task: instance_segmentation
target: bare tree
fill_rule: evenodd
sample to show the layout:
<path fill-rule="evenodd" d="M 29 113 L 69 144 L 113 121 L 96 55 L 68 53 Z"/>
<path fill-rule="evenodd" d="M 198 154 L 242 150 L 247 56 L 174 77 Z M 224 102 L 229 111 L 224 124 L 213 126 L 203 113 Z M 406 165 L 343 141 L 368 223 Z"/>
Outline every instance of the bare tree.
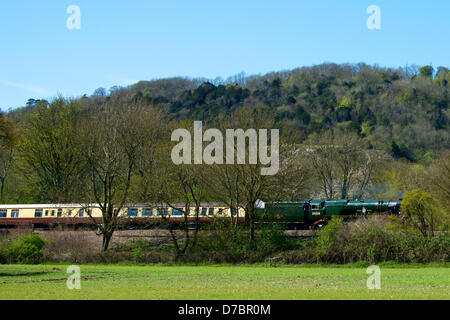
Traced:
<path fill-rule="evenodd" d="M 322 191 L 326 198 L 331 199 L 338 197 L 345 199 L 352 197 L 362 197 L 373 178 L 375 168 L 380 161 L 382 157 L 378 151 L 374 150 L 368 150 L 367 143 L 354 132 L 343 132 L 339 130 L 331 130 L 318 134 L 314 134 L 308 138 L 303 147 L 304 151 L 303 156 L 310 160 L 313 168 L 315 176 L 322 189 Z"/>
<path fill-rule="evenodd" d="M 168 164 L 170 170 L 166 176 L 166 182 L 162 187 L 161 198 L 162 202 L 174 210 L 181 211 L 184 219 L 183 229 L 184 231 L 184 243 L 181 247 L 177 238 L 173 230 L 172 224 L 169 217 L 163 217 L 167 224 L 173 240 L 176 250 L 176 260 L 189 249 L 195 248 L 197 242 L 200 223 L 199 218 L 200 216 L 201 202 L 204 198 L 206 191 L 206 187 L 203 181 L 202 165 L 178 165 Z M 194 207 L 195 225 L 192 241 L 191 241 L 189 231 L 190 207 Z M 181 203 L 181 205 L 176 205 L 175 202 Z"/>
<path fill-rule="evenodd" d="M 255 239 L 256 207 L 257 200 L 270 201 L 292 199 L 304 194 L 307 187 L 308 176 L 307 171 L 302 163 L 302 159 L 297 157 L 297 150 L 293 144 L 284 143 L 284 139 L 277 147 L 277 155 L 281 166 L 275 175 L 263 175 L 262 170 L 265 166 L 259 161 L 252 163 L 245 161 L 241 163 L 222 165 L 214 165 L 208 169 L 212 171 L 209 175 L 210 192 L 213 198 L 218 199 L 228 205 L 230 209 L 238 214 L 240 207 L 245 211 L 245 221 L 249 228 L 251 241 Z M 223 130 L 232 128 L 236 129 L 251 130 L 265 129 L 269 130 L 278 128 L 275 121 L 266 111 L 254 109 L 242 109 L 232 117 L 221 119 L 221 123 Z M 250 159 L 250 147 L 245 152 L 245 159 Z M 235 222 L 240 218 L 236 215 Z M 251 142 L 249 137 L 249 147 Z"/>
<path fill-rule="evenodd" d="M 208 178 L 205 183 L 209 186 L 209 195 L 217 201 L 225 204 L 230 211 L 231 226 L 237 226 L 239 218 L 239 211 L 244 202 L 244 197 L 243 197 L 241 181 L 242 177 L 236 165 L 228 165 L 213 165 L 205 167 Z"/>
<path fill-rule="evenodd" d="M 109 98 L 99 106 L 95 106 L 90 112 L 81 133 L 82 137 L 80 147 L 85 155 L 87 182 L 83 189 L 84 198 L 87 203 L 86 208 L 95 203 L 100 208 L 102 215 L 101 223 L 97 222 L 92 213 L 88 209 L 88 214 L 97 226 L 99 234 L 103 236 L 103 251 L 107 250 L 113 234 L 118 225 L 123 210 L 130 198 L 130 190 L 132 181 L 145 150 L 151 150 L 156 143 L 159 125 L 162 117 L 158 111 L 144 106 L 138 101 L 130 102 L 125 97 Z"/>
<path fill-rule="evenodd" d="M 167 215 L 162 212 L 160 214 L 168 229 L 175 248 L 175 259 L 177 259 L 187 251 L 195 247 L 197 241 L 199 226 L 200 207 L 206 193 L 206 186 L 204 182 L 204 167 L 201 165 L 179 164 L 179 165 L 174 164 L 171 158 L 171 150 L 173 143 L 169 141 L 172 130 L 179 127 L 191 127 L 191 121 L 186 121 L 162 125 L 164 134 L 163 138 L 155 148 L 145 150 L 146 155 L 139 165 L 139 172 L 134 189 L 135 198 L 142 202 L 152 206 L 156 205 L 160 208 L 169 208 L 181 212 L 184 222 L 181 226 L 184 232 L 184 244 L 175 231 L 175 227 L 180 226 L 179 220 L 175 221 L 173 216 Z M 195 221 L 195 226 L 192 239 L 189 231 L 191 214 L 190 208 L 194 207 Z"/>

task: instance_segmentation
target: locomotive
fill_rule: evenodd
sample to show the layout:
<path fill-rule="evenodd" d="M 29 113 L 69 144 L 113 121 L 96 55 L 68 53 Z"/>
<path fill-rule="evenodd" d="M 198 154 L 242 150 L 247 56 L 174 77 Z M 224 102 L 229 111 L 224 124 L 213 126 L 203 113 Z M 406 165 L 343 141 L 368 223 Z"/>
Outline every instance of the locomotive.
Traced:
<path fill-rule="evenodd" d="M 341 216 L 346 218 L 378 212 L 379 213 L 385 212 L 396 215 L 400 214 L 400 209 L 401 201 L 391 200 L 300 200 L 302 201 L 265 203 L 261 201 L 257 203 L 257 216 L 260 221 L 286 223 L 290 228 L 297 229 L 316 229 L 322 227 L 326 221 L 334 216 Z"/>

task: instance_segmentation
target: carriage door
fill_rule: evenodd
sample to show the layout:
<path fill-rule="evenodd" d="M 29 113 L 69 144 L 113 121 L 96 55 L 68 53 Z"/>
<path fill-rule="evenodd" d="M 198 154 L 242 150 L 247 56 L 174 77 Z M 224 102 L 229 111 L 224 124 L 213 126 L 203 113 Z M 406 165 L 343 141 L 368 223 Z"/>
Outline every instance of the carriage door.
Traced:
<path fill-rule="evenodd" d="M 304 203 L 303 207 L 304 223 L 307 224 L 309 223 L 310 207 L 310 201 L 308 201 Z"/>

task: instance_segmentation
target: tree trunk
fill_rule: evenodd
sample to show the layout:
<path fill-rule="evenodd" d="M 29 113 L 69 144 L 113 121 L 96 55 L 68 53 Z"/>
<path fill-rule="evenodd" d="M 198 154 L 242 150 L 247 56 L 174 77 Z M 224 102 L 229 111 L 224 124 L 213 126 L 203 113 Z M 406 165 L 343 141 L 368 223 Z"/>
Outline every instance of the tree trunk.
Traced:
<path fill-rule="evenodd" d="M 105 253 L 108 250 L 110 242 L 112 237 L 112 233 L 110 232 L 106 232 L 108 233 L 103 233 L 103 239 L 102 248 Z"/>
<path fill-rule="evenodd" d="M 5 182 L 5 178 L 1 178 L 0 181 L 0 199 L 1 203 L 4 203 L 4 190 Z"/>
<path fill-rule="evenodd" d="M 198 202 L 196 205 L 196 212 L 195 229 L 193 239 L 191 247 L 191 249 L 196 246 L 198 236 L 199 226 L 199 212 L 200 208 Z"/>
<path fill-rule="evenodd" d="M 246 213 L 248 216 L 249 220 L 250 234 L 250 238 L 251 242 L 254 242 L 255 238 L 255 211 L 254 202 L 250 202 L 247 207 Z"/>
<path fill-rule="evenodd" d="M 184 219 L 185 238 L 185 242 L 182 251 L 183 255 L 185 253 L 189 245 L 190 240 L 189 233 L 188 217 L 187 212 L 188 214 L 188 208 L 185 208 Z"/>

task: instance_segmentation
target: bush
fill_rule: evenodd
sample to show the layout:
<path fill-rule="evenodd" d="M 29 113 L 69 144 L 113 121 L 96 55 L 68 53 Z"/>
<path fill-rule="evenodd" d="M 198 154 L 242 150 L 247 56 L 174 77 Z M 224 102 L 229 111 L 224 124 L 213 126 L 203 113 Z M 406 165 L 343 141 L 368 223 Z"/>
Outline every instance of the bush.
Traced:
<path fill-rule="evenodd" d="M 284 228 L 282 226 L 275 224 L 276 225 L 269 224 L 263 226 L 261 230 L 257 233 L 256 240 L 256 248 L 263 256 L 267 256 L 274 253 L 287 250 L 292 249 L 296 247 L 295 241 L 291 240 L 286 236 Z"/>
<path fill-rule="evenodd" d="M 342 242 L 343 234 L 343 219 L 340 217 L 334 217 L 324 227 L 317 232 L 317 237 L 314 239 L 315 253 L 318 261 L 327 260 L 332 260 L 336 259 L 332 256 L 336 253 L 339 254 L 338 248 L 334 248 Z"/>
<path fill-rule="evenodd" d="M 38 234 L 34 233 L 30 235 L 23 235 L 7 249 L 7 255 L 9 259 L 13 262 L 23 263 L 28 264 L 34 264 L 39 263 L 43 255 L 44 251 L 44 246 L 47 242 L 43 237 Z"/>
<path fill-rule="evenodd" d="M 450 235 L 444 234 L 436 236 L 424 237 L 418 233 L 407 230 L 402 230 L 392 225 L 392 220 L 388 217 L 380 215 L 373 215 L 366 217 L 360 217 L 347 223 L 343 223 L 342 219 L 333 218 L 323 229 L 318 232 L 316 237 L 313 242 L 314 252 L 318 262 L 331 263 L 351 263 L 363 261 L 370 263 L 375 263 L 384 261 L 407 262 L 445 262 L 449 260 L 449 247 Z"/>
<path fill-rule="evenodd" d="M 8 242 L 4 241 L 0 241 L 0 264 L 4 264 L 8 262 L 8 250 L 9 246 Z"/>
<path fill-rule="evenodd" d="M 271 255 L 280 252 L 295 248 L 297 242 L 288 238 L 285 234 L 284 229 L 280 226 L 272 224 L 268 224 L 261 227 L 261 229 L 256 231 L 254 241 L 250 240 L 248 228 L 234 226 L 225 221 L 217 221 L 207 229 L 198 234 L 198 238 L 197 245 L 181 257 L 180 261 L 193 262 L 211 262 L 220 263 L 224 262 L 231 263 L 245 263 L 262 262 Z"/>
<path fill-rule="evenodd" d="M 389 261 L 399 263 L 416 263 L 445 262 L 449 261 L 450 241 L 450 234 L 444 233 L 425 237 L 415 229 L 407 229 L 399 218 L 382 215 L 370 215 L 355 218 L 345 221 L 339 217 L 335 217 L 313 237 L 312 241 L 304 241 L 287 236 L 283 227 L 275 224 L 266 224 L 256 231 L 255 240 L 251 242 L 248 228 L 243 227 L 220 221 L 199 231 L 196 247 L 190 248 L 176 262 L 203 263 L 251 263 L 258 262 L 281 263 L 334 263 L 339 264 L 358 263 L 362 265 Z M 139 233 L 141 238 L 129 240 L 129 234 L 125 234 L 125 242 L 117 238 L 107 252 L 101 252 L 101 239 L 92 232 L 74 231 L 53 231 L 45 234 L 45 239 L 37 234 L 15 237 L 10 241 L 0 241 L 0 263 L 36 263 L 45 261 L 52 262 L 89 263 L 167 263 L 174 262 L 173 245 L 167 233 L 160 230 L 151 233 L 152 237 L 145 238 Z M 184 244 L 183 232 L 179 230 L 180 247 Z M 193 231 L 190 236 L 192 246 Z"/>
<path fill-rule="evenodd" d="M 229 223 L 222 221 L 216 223 L 206 230 L 198 234 L 197 245 L 184 255 L 183 260 L 191 262 L 198 262 L 202 261 L 215 262 L 228 262 L 233 263 L 254 260 L 254 254 L 249 239 L 249 234 L 246 229 L 239 227 L 234 227 Z"/>

